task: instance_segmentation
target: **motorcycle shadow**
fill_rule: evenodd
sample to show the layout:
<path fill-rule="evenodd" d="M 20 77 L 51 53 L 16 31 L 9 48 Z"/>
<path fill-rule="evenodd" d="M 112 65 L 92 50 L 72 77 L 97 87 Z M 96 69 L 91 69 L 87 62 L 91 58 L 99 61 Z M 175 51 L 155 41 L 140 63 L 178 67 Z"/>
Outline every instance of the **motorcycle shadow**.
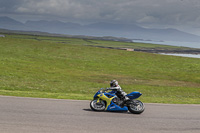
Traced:
<path fill-rule="evenodd" d="M 83 109 L 84 111 L 93 112 L 97 112 L 98 114 L 98 112 L 111 113 L 117 113 L 124 114 L 122 113 L 127 114 L 133 114 L 128 111 L 94 111 L 91 109 Z"/>

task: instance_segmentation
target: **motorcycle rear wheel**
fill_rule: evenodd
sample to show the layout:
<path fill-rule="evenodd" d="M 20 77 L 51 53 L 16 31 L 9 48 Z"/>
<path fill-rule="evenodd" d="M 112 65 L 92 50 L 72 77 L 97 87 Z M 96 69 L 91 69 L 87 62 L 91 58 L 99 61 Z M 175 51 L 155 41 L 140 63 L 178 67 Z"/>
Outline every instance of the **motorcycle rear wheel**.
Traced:
<path fill-rule="evenodd" d="M 145 107 L 143 103 L 139 100 L 132 100 L 128 107 L 128 110 L 132 113 L 137 114 L 141 114 L 145 109 Z"/>
<path fill-rule="evenodd" d="M 104 111 L 106 107 L 106 105 L 104 101 L 100 100 L 99 99 L 99 103 L 97 103 L 97 99 L 95 99 L 90 102 L 90 106 L 93 111 Z"/>

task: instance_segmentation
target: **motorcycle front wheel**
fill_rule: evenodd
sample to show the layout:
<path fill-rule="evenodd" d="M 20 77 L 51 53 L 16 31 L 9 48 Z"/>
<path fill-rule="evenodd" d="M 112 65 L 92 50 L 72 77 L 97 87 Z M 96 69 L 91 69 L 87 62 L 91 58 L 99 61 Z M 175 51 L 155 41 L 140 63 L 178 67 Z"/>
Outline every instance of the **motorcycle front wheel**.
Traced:
<path fill-rule="evenodd" d="M 99 101 L 98 103 L 97 100 L 98 99 L 95 99 L 90 102 L 90 106 L 93 111 L 104 111 L 106 107 L 106 105 L 104 101 L 100 100 Z"/>
<path fill-rule="evenodd" d="M 128 107 L 128 110 L 132 113 L 136 114 L 140 114 L 145 110 L 145 106 L 144 105 L 141 101 L 137 100 L 132 100 Z"/>

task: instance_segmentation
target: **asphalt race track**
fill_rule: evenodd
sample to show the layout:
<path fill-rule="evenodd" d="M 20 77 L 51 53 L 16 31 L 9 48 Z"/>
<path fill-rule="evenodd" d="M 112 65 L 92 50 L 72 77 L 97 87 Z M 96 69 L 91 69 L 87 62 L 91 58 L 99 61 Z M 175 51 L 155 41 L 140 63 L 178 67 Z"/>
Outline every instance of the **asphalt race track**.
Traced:
<path fill-rule="evenodd" d="M 90 101 L 62 100 L 47 99 L 27 98 L 14 97 L 0 96 L 0 133 L 99 133 L 103 132 L 116 133 L 200 133 L 200 105 L 190 105 L 150 104 L 146 104 L 146 110 L 140 115 L 133 114 L 126 112 L 127 113 L 101 112 L 95 112 L 90 110 L 89 103 Z"/>

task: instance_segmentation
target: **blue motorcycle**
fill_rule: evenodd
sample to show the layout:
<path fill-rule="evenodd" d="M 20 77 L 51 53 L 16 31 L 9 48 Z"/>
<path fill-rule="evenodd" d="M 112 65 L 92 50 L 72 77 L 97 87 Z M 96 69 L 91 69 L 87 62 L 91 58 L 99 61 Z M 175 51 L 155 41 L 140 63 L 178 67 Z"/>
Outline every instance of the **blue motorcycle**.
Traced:
<path fill-rule="evenodd" d="M 125 103 L 124 104 L 123 100 L 118 97 L 117 97 L 116 93 L 118 92 L 111 90 L 113 91 L 107 92 L 107 89 L 102 88 L 94 95 L 94 99 L 90 102 L 90 106 L 92 110 L 97 111 L 105 111 L 103 110 L 110 111 L 126 111 L 127 113 L 128 109 L 131 113 L 137 114 L 141 114 L 144 111 L 145 107 L 143 103 L 139 100 L 134 100 L 138 98 L 142 95 L 140 92 L 131 92 L 130 94 L 126 95 L 130 100 L 125 101 Z"/>

